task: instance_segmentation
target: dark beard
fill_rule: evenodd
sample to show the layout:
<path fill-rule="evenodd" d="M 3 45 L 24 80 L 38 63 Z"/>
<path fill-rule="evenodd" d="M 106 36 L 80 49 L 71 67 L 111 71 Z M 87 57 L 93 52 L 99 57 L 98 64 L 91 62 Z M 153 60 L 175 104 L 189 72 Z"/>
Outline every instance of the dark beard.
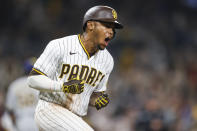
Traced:
<path fill-rule="evenodd" d="M 100 50 L 105 50 L 99 46 L 101 45 L 99 45 L 96 47 Z"/>

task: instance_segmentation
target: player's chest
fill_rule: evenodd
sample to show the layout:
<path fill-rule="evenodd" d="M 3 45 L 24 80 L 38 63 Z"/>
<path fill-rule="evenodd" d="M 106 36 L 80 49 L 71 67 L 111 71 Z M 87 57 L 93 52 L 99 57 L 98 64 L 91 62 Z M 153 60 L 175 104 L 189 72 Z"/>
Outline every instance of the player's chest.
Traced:
<path fill-rule="evenodd" d="M 69 55 L 65 56 L 62 61 L 62 64 L 69 64 L 72 68 L 73 66 L 78 68 L 78 66 L 80 70 L 81 69 L 85 66 L 86 66 L 90 69 L 93 68 L 102 72 L 105 73 L 106 71 L 107 66 L 109 66 L 107 62 L 104 60 L 103 56 L 99 55 L 90 57 L 88 60 L 88 57 L 86 55 L 76 52 L 70 52 Z"/>
<path fill-rule="evenodd" d="M 67 80 L 71 79 L 71 78 L 76 76 L 76 75 L 80 77 L 80 78 L 85 80 L 87 84 L 94 86 L 98 84 L 103 78 L 106 74 L 106 69 L 108 65 L 103 60 L 101 57 L 92 57 L 89 59 L 88 60 L 86 56 L 83 56 L 79 54 L 72 54 L 74 55 L 69 55 L 69 56 L 64 58 L 60 67 L 59 78 L 65 78 L 65 76 Z"/>

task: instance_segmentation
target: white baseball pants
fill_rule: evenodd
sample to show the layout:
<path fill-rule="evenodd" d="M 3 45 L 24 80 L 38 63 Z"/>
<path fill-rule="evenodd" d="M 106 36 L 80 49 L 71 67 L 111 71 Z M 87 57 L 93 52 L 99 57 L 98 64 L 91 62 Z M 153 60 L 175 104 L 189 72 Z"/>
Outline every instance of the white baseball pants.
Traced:
<path fill-rule="evenodd" d="M 52 103 L 47 102 L 43 100 L 39 100 L 35 113 L 35 120 L 38 126 L 40 131 L 94 131 L 82 118 L 76 115 L 65 108 L 59 105 Z"/>

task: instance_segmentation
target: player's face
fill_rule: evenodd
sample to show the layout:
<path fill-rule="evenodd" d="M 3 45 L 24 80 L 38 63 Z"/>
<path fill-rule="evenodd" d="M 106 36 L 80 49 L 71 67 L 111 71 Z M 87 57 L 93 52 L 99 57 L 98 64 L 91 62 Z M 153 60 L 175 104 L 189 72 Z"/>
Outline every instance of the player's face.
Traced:
<path fill-rule="evenodd" d="M 109 43 L 111 39 L 112 40 L 113 39 L 115 31 L 114 25 L 113 23 L 99 22 L 95 22 L 95 30 L 94 28 L 95 42 L 96 46 L 98 46 L 98 49 L 103 50 L 104 50 Z"/>

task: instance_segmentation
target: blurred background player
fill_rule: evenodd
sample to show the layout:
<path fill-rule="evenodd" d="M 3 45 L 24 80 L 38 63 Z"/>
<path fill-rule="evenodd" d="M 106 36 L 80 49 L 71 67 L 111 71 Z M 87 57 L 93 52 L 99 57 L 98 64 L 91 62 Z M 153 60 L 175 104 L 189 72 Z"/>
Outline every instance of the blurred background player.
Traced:
<path fill-rule="evenodd" d="M 12 122 L 11 118 L 6 109 L 5 108 L 5 104 L 4 106 L 5 102 L 4 103 L 5 99 L 5 96 L 3 92 L 3 91 L 0 90 L 0 131 L 16 131 L 16 129 Z"/>
<path fill-rule="evenodd" d="M 15 125 L 18 131 L 36 131 L 38 130 L 36 125 L 34 121 L 34 115 L 35 107 L 37 103 L 38 99 L 38 91 L 34 90 L 27 85 L 27 76 L 26 76 L 31 70 L 35 61 L 36 61 L 36 58 L 32 57 L 24 62 L 24 68 L 26 75 L 17 79 L 10 84 L 6 98 L 6 108 L 7 108 L 12 119 L 13 126 L 14 125 Z"/>

